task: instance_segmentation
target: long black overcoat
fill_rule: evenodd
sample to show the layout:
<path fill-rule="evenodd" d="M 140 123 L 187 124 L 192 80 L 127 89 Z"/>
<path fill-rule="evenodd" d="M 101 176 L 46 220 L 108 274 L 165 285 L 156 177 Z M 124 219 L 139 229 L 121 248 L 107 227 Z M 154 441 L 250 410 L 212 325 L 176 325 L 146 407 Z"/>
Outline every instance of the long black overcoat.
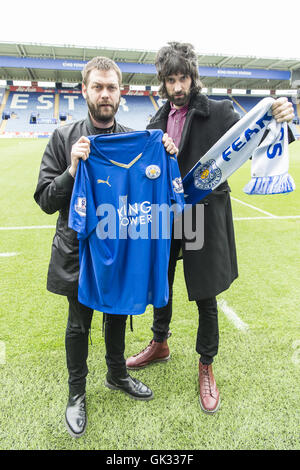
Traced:
<path fill-rule="evenodd" d="M 230 187 L 226 181 L 200 202 L 204 207 L 204 243 L 202 248 L 196 251 L 186 249 L 186 242 L 183 235 L 182 252 L 185 279 L 188 293 L 190 300 L 198 300 L 215 296 L 227 289 L 238 275 L 236 249 L 230 195 Z M 231 100 L 212 100 L 199 93 L 191 98 L 182 134 L 178 155 L 178 160 L 181 176 L 184 177 L 188 172 L 201 158 L 224 134 L 230 128 L 239 120 L 239 114 L 235 112 Z M 157 112 L 148 125 L 149 129 L 161 129 L 166 133 L 168 115 L 170 110 L 170 104 L 168 100 Z"/>

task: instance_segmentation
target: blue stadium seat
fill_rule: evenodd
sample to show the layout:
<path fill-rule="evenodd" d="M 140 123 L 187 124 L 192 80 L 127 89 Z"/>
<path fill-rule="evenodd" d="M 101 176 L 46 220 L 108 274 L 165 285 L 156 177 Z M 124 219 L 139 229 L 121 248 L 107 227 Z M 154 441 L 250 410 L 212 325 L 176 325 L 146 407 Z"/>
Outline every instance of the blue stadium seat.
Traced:
<path fill-rule="evenodd" d="M 5 131 L 8 132 L 51 132 L 56 128 L 57 124 L 52 122 L 54 117 L 54 101 L 55 93 L 21 92 L 11 92 L 5 107 L 5 112 L 10 114 L 10 118 L 7 123 Z M 31 114 L 36 116 L 36 125 L 31 118 Z M 38 124 L 40 119 L 45 123 Z"/>
<path fill-rule="evenodd" d="M 87 109 L 86 102 L 81 93 L 76 94 L 72 93 L 65 93 L 59 93 L 59 113 L 66 116 L 66 123 L 72 122 L 78 120 L 85 118 L 87 114 Z"/>
<path fill-rule="evenodd" d="M 69 93 L 66 91 L 59 94 L 59 108 L 56 109 L 57 115 L 57 121 L 54 121 L 55 105 L 55 92 L 36 92 L 14 91 L 9 94 L 8 100 L 2 112 L 1 118 L 8 117 L 5 128 L 5 132 L 21 132 L 52 133 L 55 128 L 86 117 L 87 113 L 87 107 L 86 102 L 81 93 Z M 162 106 L 165 101 L 158 96 L 151 97 L 146 95 L 122 95 L 119 109 L 116 117 L 119 122 L 136 130 L 141 130 L 145 129 L 150 120 L 155 115 L 157 109 Z M 241 116 L 259 102 L 263 97 L 256 97 L 240 95 L 231 97 L 226 95 L 214 95 L 209 97 L 216 100 L 231 99 L 235 109 Z M 292 127 L 296 137 L 299 138 L 300 128 L 297 124 L 299 121 L 297 106 L 293 103 L 295 115 L 295 120 Z M 5 94 L 5 88 L 0 88 L 0 105 Z M 32 115 L 36 119 L 31 119 Z"/>
<path fill-rule="evenodd" d="M 124 125 L 132 128 L 135 130 L 141 130 L 145 129 L 148 124 L 150 120 L 155 114 L 156 110 L 149 96 L 122 95 L 121 101 L 119 109 L 116 117 L 118 121 Z"/>
<path fill-rule="evenodd" d="M 2 103 L 2 101 L 4 97 L 5 93 L 5 89 L 4 87 L 0 87 L 0 106 Z"/>

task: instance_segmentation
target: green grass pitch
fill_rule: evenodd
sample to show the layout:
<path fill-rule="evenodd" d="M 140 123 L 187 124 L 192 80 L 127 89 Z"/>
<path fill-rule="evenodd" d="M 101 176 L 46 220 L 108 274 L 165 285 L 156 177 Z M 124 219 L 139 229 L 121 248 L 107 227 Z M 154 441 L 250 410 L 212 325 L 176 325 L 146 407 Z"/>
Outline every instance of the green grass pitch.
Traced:
<path fill-rule="evenodd" d="M 290 145 L 290 171 L 298 188 L 292 194 L 273 196 L 247 196 L 242 191 L 250 176 L 250 163 L 245 165 L 230 178 L 239 266 L 239 277 L 229 290 L 219 296 L 220 349 L 214 364 L 214 371 L 221 397 L 221 408 L 213 417 L 201 411 L 198 401 L 197 368 L 198 359 L 195 349 L 197 314 L 195 304 L 188 302 L 183 276 L 182 263 L 178 262 L 175 284 L 174 309 L 170 340 L 171 360 L 166 364 L 160 364 L 131 373 L 151 387 L 155 396 L 151 402 L 136 402 L 123 394 L 111 391 L 103 386 L 106 369 L 104 339 L 101 332 L 102 314 L 95 311 L 92 327 L 92 343 L 89 349 L 89 372 L 87 384 L 87 406 L 89 421 L 85 435 L 79 440 L 72 439 L 65 429 L 64 415 L 68 391 L 64 344 L 67 309 L 66 298 L 46 292 L 46 277 L 56 216 L 44 215 L 33 199 L 40 162 L 46 140 L 2 139 L 0 143 L 1 174 L 0 197 L 0 256 L 1 276 L 0 307 L 0 449 L 94 449 L 119 450 L 274 449 L 299 449 L 299 417 L 300 327 L 299 316 L 300 294 L 299 284 L 300 170 L 300 141 Z M 152 308 L 148 308 L 145 314 L 134 319 L 134 332 L 126 331 L 126 354 L 131 355 L 146 346 L 151 337 Z M 226 305 L 246 327 L 241 329 L 227 314 Z M 29 226 L 50 226 L 50 228 L 16 229 Z"/>

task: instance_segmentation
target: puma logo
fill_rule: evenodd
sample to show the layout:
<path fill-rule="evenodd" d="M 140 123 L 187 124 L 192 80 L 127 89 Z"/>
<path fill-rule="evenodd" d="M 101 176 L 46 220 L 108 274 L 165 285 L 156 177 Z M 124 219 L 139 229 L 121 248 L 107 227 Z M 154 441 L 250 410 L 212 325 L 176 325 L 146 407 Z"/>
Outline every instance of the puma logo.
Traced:
<path fill-rule="evenodd" d="M 107 180 L 98 179 L 97 182 L 98 183 L 102 183 L 107 184 L 110 188 L 111 186 L 111 185 L 108 180 L 109 180 L 110 176 L 109 177 L 108 175 Z"/>

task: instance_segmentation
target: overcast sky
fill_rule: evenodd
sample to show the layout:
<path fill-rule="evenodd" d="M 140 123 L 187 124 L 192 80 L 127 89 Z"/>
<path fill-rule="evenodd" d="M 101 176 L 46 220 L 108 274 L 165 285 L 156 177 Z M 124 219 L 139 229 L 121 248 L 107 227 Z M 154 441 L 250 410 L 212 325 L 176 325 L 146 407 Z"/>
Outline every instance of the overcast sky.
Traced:
<path fill-rule="evenodd" d="M 7 1 L 0 8 L 1 20 L 0 41 L 17 42 L 29 42 L 58 45 L 62 44 L 113 48 L 157 50 L 171 40 L 191 42 L 199 53 L 226 54 L 266 57 L 300 59 L 300 0 L 286 0 L 280 3 L 275 0 L 229 0 L 223 1 L 177 0 L 173 1 L 163 0 L 97 0 L 76 1 L 62 0 L 52 0 L 46 3 L 26 0 L 11 2 Z"/>

